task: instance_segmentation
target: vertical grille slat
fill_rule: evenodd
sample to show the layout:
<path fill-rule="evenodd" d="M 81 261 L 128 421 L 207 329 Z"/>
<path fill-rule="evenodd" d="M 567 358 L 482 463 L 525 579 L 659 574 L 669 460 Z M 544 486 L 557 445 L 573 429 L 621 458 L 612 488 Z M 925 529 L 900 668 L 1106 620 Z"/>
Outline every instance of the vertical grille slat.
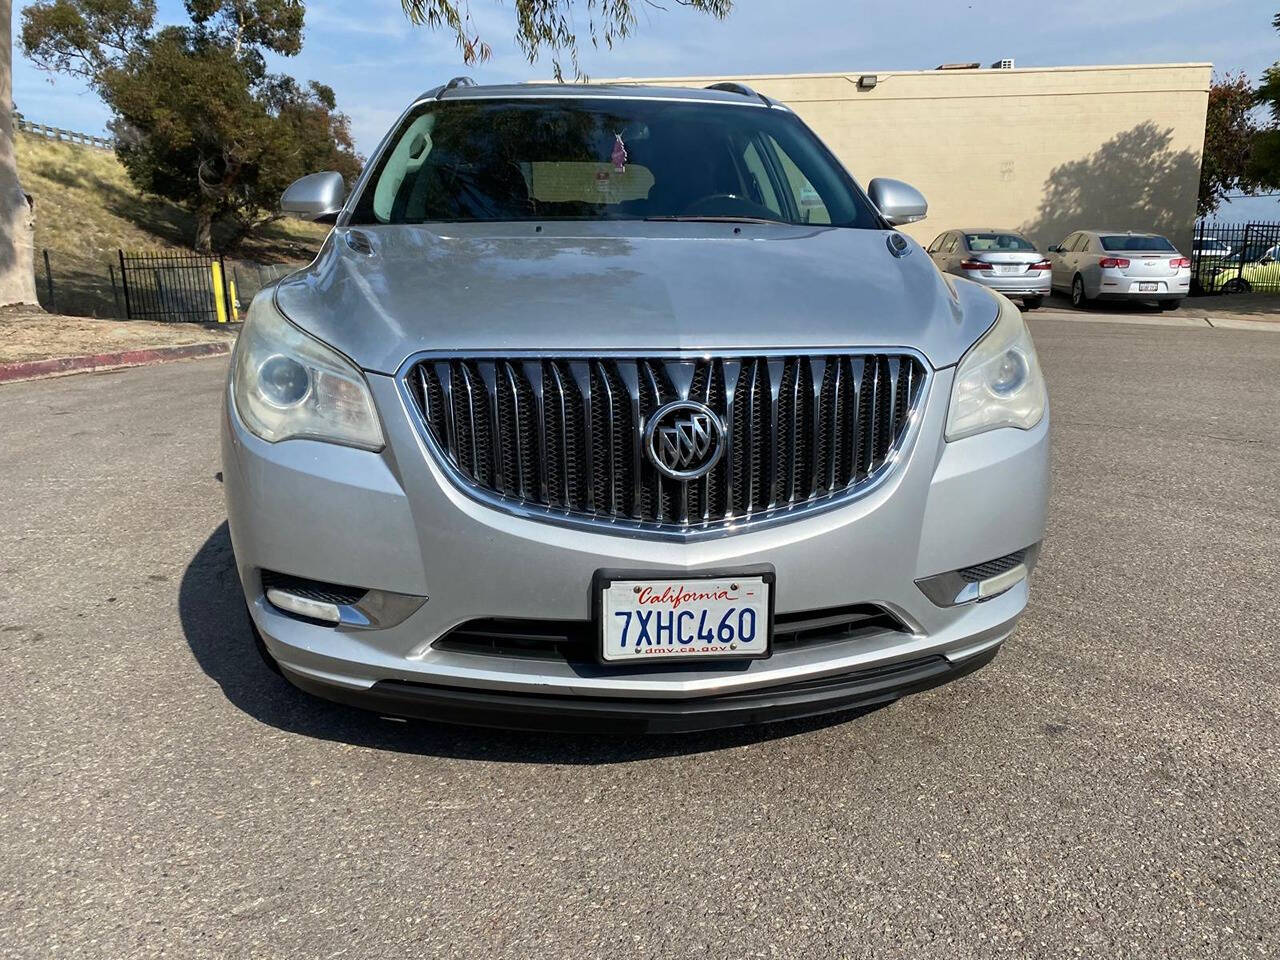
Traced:
<path fill-rule="evenodd" d="M 550 366 L 552 384 L 555 390 L 555 407 L 553 413 L 559 452 L 559 470 L 557 491 L 561 506 L 573 507 L 573 496 L 572 481 L 574 464 L 572 446 L 573 438 L 570 431 L 570 417 L 567 394 L 564 377 L 557 362 L 553 361 Z"/>
<path fill-rule="evenodd" d="M 828 394 L 827 361 L 825 357 L 810 358 L 810 366 L 812 397 L 812 424 L 810 430 L 813 445 L 810 477 L 806 478 L 807 488 L 806 499 L 816 496 L 821 489 L 824 472 L 823 460 L 828 451 L 829 437 L 824 430 L 824 401 Z"/>
<path fill-rule="evenodd" d="M 533 398 L 533 404 L 531 412 L 536 438 L 536 446 L 534 453 L 538 475 L 538 503 L 548 503 L 549 494 L 547 460 L 546 416 L 545 407 L 543 362 L 539 360 L 521 362 L 523 374 L 530 387 Z"/>
<path fill-rule="evenodd" d="M 828 471 L 827 490 L 829 494 L 836 490 L 839 466 L 847 439 L 841 429 L 844 419 L 843 407 L 846 399 L 848 380 L 843 372 L 848 363 L 847 358 L 837 357 L 833 363 L 833 375 L 830 432 L 829 444 L 830 448 Z"/>
<path fill-rule="evenodd" d="M 851 358 L 851 368 L 849 388 L 846 400 L 846 415 L 842 437 L 848 446 L 848 458 L 842 462 L 841 488 L 852 484 L 856 475 L 863 448 L 861 441 L 864 421 L 862 414 L 867 370 L 867 358 Z"/>
<path fill-rule="evenodd" d="M 734 406 L 738 380 L 742 367 L 741 360 L 721 360 L 721 367 L 724 391 L 723 420 L 727 428 L 721 470 L 724 480 L 725 500 L 723 514 L 725 518 L 732 518 L 735 514 L 734 492 L 736 479 L 739 474 L 735 467 L 735 462 L 741 443 L 741 436 L 734 420 Z"/>
<path fill-rule="evenodd" d="M 484 398 L 480 398 L 481 416 L 489 422 L 489 428 L 484 432 L 488 437 L 488 449 L 480 451 L 480 455 L 486 462 L 486 470 L 491 463 L 493 473 L 493 485 L 499 494 L 504 494 L 508 491 L 507 480 L 507 466 L 504 460 L 503 451 L 504 446 L 501 440 L 501 416 L 499 408 L 500 400 L 495 361 L 482 361 L 477 364 L 477 371 L 483 387 Z"/>
<path fill-rule="evenodd" d="M 643 509 L 643 434 L 645 425 L 641 408 L 638 368 L 640 361 L 627 360 L 618 363 L 618 373 L 626 391 L 630 412 L 630 421 L 633 426 L 631 442 L 632 468 L 632 508 L 629 516 L 636 520 L 645 520 Z"/>
<path fill-rule="evenodd" d="M 883 422 L 879 437 L 883 449 L 877 449 L 877 459 L 881 459 L 886 456 L 894 438 L 894 428 L 896 420 L 896 408 L 899 398 L 899 376 L 900 362 L 897 357 L 891 357 L 887 359 L 888 381 L 887 402 L 877 407 L 877 415 L 883 418 Z"/>
<path fill-rule="evenodd" d="M 445 449 L 451 461 L 457 466 L 462 465 L 458 458 L 458 446 L 452 386 L 452 364 L 447 361 L 424 365 L 420 368 L 429 372 L 441 389 L 444 427 Z"/>
<path fill-rule="evenodd" d="M 777 506 L 781 483 L 780 471 L 781 445 L 778 431 L 779 419 L 779 401 L 782 394 L 783 380 L 791 366 L 790 359 L 768 359 L 765 364 L 767 378 L 769 410 L 768 435 L 765 441 L 765 461 L 767 465 L 767 486 L 764 499 L 769 507 Z"/>
<path fill-rule="evenodd" d="M 500 361 L 501 374 L 510 392 L 513 418 L 512 427 L 515 435 L 503 437 L 504 448 L 511 449 L 515 462 L 516 492 L 521 499 L 528 499 L 531 488 L 529 470 L 533 462 L 530 425 L 527 398 L 522 392 L 524 384 L 512 364 L 507 361 Z"/>
<path fill-rule="evenodd" d="M 595 453 L 594 448 L 599 439 L 600 433 L 593 418 L 592 401 L 592 380 L 589 363 L 584 361 L 570 362 L 569 367 L 581 399 L 583 431 L 586 435 L 582 437 L 583 469 L 584 482 L 582 486 L 585 502 L 585 509 L 590 513 L 596 512 L 596 495 L 597 478 L 595 470 Z"/>
<path fill-rule="evenodd" d="M 753 356 L 496 357 L 426 359 L 410 368 L 401 385 L 414 400 L 431 445 L 470 488 L 492 494 L 497 506 L 541 508 L 554 515 L 610 522 L 625 520 L 660 530 L 690 531 L 832 501 L 856 491 L 887 468 L 908 430 L 922 398 L 927 371 L 919 360 L 906 353 L 850 353 Z M 724 426 L 710 425 L 721 448 L 716 464 L 704 474 L 684 481 L 659 472 L 645 448 L 645 435 L 658 409 L 677 400 L 704 405 Z M 665 443 L 686 445 L 699 435 L 706 451 L 706 431 L 688 432 L 688 421 L 663 420 Z"/>
<path fill-rule="evenodd" d="M 607 465 L 604 469 L 606 506 L 605 513 L 615 516 L 626 514 L 620 507 L 618 497 L 618 434 L 615 397 L 610 381 L 609 372 L 604 361 L 596 361 L 595 365 L 599 380 L 602 409 L 602 421 L 604 433 L 602 440 Z"/>
<path fill-rule="evenodd" d="M 640 361 L 642 407 L 645 411 L 646 421 L 664 404 L 662 386 L 655 372 L 653 363 L 646 361 Z M 652 511 L 652 519 L 661 524 L 669 516 L 663 486 L 663 477 L 650 467 L 647 471 L 651 478 L 650 483 L 645 483 L 646 489 L 653 487 L 646 513 L 646 519 Z"/>

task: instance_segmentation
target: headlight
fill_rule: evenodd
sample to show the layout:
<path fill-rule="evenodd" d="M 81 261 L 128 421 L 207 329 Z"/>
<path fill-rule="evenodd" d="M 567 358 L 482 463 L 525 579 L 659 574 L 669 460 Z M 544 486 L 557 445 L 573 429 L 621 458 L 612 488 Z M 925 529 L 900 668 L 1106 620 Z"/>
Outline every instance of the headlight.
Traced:
<path fill-rule="evenodd" d="M 995 324 L 963 357 L 957 368 L 946 427 L 946 440 L 951 441 L 1001 427 L 1032 428 L 1042 419 L 1047 403 L 1047 392 L 1032 340 L 1019 311 L 1006 297 L 997 294 L 1000 309 Z"/>
<path fill-rule="evenodd" d="M 269 292 L 254 299 L 236 347 L 232 378 L 236 410 L 250 431 L 269 442 L 305 437 L 374 450 L 383 448 L 384 439 L 369 389 L 361 372 L 339 354 L 289 323 L 274 307 Z"/>

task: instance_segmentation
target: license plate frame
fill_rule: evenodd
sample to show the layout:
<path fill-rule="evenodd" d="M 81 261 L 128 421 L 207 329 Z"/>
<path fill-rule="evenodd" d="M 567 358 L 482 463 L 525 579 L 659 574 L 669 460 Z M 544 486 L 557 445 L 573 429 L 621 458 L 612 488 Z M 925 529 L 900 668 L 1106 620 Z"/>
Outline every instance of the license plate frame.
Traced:
<path fill-rule="evenodd" d="M 747 565 L 728 569 L 702 570 L 691 572 L 660 570 L 598 570 L 592 580 L 592 613 L 595 624 L 595 657 L 604 666 L 635 665 L 670 666 L 677 663 L 696 662 L 704 664 L 717 661 L 729 667 L 746 661 L 768 659 L 773 653 L 774 615 L 776 600 L 776 575 L 772 566 Z M 736 578 L 747 581 L 758 580 L 766 589 L 766 616 L 758 628 L 763 628 L 765 639 L 763 649 L 748 652 L 716 653 L 685 653 L 673 655 L 637 655 L 608 658 L 606 652 L 608 633 L 606 626 L 606 593 L 615 583 L 679 585 Z"/>
<path fill-rule="evenodd" d="M 1138 286 L 1139 292 L 1159 292 L 1159 284 L 1156 282 L 1139 282 Z"/>

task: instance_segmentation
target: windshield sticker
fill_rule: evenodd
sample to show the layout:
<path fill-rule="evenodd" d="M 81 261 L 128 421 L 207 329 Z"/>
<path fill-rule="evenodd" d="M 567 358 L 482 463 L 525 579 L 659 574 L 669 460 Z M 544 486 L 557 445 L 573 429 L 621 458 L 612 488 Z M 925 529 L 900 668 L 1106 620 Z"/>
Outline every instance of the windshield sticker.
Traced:
<path fill-rule="evenodd" d="M 621 173 L 625 172 L 628 155 L 621 133 L 615 135 L 615 143 L 613 146 L 611 154 L 611 160 L 617 172 Z"/>

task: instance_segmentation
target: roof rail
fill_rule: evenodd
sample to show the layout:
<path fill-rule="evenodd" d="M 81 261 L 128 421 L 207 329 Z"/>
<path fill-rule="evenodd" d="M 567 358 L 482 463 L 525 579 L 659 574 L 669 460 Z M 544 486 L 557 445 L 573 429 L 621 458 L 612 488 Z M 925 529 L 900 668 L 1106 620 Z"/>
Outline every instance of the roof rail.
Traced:
<path fill-rule="evenodd" d="M 749 97 L 758 99 L 767 105 L 772 106 L 772 100 L 758 93 L 746 84 L 734 81 L 724 81 L 709 85 L 704 89 L 735 93 Z"/>
<path fill-rule="evenodd" d="M 477 86 L 476 82 L 470 76 L 457 76 L 452 78 L 444 85 L 439 90 L 435 97 L 438 101 L 449 90 L 461 87 L 473 87 Z"/>

